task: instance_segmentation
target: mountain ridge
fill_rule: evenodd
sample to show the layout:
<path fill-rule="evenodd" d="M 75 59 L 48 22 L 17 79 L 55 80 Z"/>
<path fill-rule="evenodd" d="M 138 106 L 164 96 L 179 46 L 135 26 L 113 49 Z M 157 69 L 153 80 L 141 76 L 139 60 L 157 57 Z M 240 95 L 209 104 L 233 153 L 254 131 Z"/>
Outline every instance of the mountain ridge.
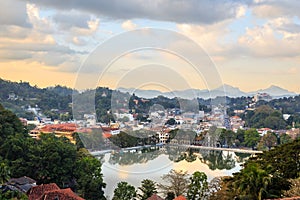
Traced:
<path fill-rule="evenodd" d="M 115 89 L 118 90 L 122 92 L 135 93 L 135 95 L 146 98 L 152 98 L 162 95 L 160 96 L 165 96 L 169 98 L 173 98 L 176 97 L 192 99 L 197 97 L 205 99 L 212 98 L 214 98 L 218 96 L 239 97 L 248 96 L 253 96 L 258 93 L 267 93 L 273 98 L 278 98 L 294 96 L 298 95 L 297 93 L 288 91 L 288 90 L 275 85 L 272 85 L 267 88 L 254 91 L 248 92 L 241 91 L 238 87 L 236 87 L 226 84 L 223 85 L 217 88 L 211 90 L 205 89 L 193 89 L 179 90 L 167 92 L 162 92 L 158 90 L 146 90 L 130 88 L 119 88 Z"/>

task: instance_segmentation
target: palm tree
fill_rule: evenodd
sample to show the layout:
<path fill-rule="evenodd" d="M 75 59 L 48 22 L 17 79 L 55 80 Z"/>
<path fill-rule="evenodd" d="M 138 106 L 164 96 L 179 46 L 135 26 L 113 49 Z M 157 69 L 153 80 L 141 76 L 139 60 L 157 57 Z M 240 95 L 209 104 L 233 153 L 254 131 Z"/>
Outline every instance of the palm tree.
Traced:
<path fill-rule="evenodd" d="M 270 183 L 272 178 L 265 170 L 261 169 L 257 163 L 250 163 L 245 166 L 245 167 L 236 177 L 234 183 L 234 187 L 239 195 L 251 198 L 252 199 L 256 199 L 260 200 L 263 199 L 264 194 L 267 194 L 267 187 Z"/>

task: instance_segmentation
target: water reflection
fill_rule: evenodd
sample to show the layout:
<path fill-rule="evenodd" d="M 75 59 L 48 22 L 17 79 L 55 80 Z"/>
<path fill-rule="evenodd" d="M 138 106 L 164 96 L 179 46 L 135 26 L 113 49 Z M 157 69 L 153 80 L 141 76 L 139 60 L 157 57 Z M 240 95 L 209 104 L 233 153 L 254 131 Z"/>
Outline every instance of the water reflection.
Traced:
<path fill-rule="evenodd" d="M 223 151 L 200 149 L 188 148 L 188 149 L 178 146 L 165 146 L 163 147 L 156 147 L 142 148 L 129 150 L 125 150 L 115 151 L 110 154 L 108 162 L 111 165 L 119 165 L 121 166 L 138 164 L 145 163 L 155 159 L 161 155 L 166 155 L 171 162 L 177 163 L 184 160 L 190 163 L 196 161 L 197 157 L 201 162 L 205 164 L 212 170 L 222 170 L 224 169 L 229 170 L 235 167 L 237 163 L 243 163 L 251 154 L 239 153 L 235 153 L 227 151 Z"/>
<path fill-rule="evenodd" d="M 111 197 L 118 182 L 125 181 L 136 187 L 139 187 L 142 180 L 146 179 L 150 179 L 158 183 L 162 183 L 161 176 L 168 173 L 172 169 L 187 171 L 190 174 L 196 171 L 201 171 L 206 173 L 209 181 L 218 176 L 227 176 L 239 171 L 241 168 L 241 164 L 250 156 L 249 154 L 237 153 L 226 151 L 215 151 L 203 149 L 185 148 L 178 146 L 165 146 L 159 147 L 155 146 L 150 148 L 144 148 L 121 150 L 116 151 L 100 156 L 103 166 L 102 168 L 104 176 L 104 180 L 107 185 L 105 193 Z"/>

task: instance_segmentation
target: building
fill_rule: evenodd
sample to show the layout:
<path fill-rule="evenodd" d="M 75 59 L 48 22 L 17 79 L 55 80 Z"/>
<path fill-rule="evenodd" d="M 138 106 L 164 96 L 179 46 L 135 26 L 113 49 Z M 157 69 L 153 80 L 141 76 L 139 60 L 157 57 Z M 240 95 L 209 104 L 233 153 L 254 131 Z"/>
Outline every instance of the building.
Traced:
<path fill-rule="evenodd" d="M 77 125 L 73 123 L 64 123 L 60 124 L 48 124 L 40 128 L 37 128 L 31 131 L 30 131 L 29 135 L 34 138 L 38 139 L 41 133 L 49 134 L 50 133 L 54 133 L 56 137 L 61 137 L 63 136 L 67 138 L 73 143 L 75 143 L 76 142 L 73 137 L 73 133 L 75 133 L 77 129 Z"/>
<path fill-rule="evenodd" d="M 267 93 L 258 93 L 254 95 L 253 100 L 255 102 L 262 101 L 260 100 L 266 101 L 267 101 L 267 102 L 272 100 L 272 97 Z"/>
<path fill-rule="evenodd" d="M 32 187 L 27 193 L 29 200 L 85 200 L 76 194 L 69 188 L 64 189 L 60 189 L 55 183 L 51 183 L 49 184 L 44 184 Z"/>
<path fill-rule="evenodd" d="M 153 194 L 152 196 L 147 199 L 148 200 L 164 200 L 164 199 L 156 194 Z"/>
<path fill-rule="evenodd" d="M 27 193 L 32 187 L 36 186 L 36 181 L 26 176 L 22 176 L 24 177 L 17 178 L 13 178 L 8 181 L 4 186 L 2 190 L 2 192 L 4 192 L 8 190 L 21 192 L 22 193 Z"/>

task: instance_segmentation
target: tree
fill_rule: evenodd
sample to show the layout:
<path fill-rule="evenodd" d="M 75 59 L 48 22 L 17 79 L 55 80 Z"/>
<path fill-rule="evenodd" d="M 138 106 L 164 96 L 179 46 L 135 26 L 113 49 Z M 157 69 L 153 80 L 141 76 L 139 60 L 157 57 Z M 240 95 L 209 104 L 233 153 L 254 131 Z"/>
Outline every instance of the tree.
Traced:
<path fill-rule="evenodd" d="M 4 109 L 2 105 L 0 103 L 0 146 L 4 141 L 4 140 L 8 138 L 9 136 L 13 136 L 16 134 L 23 134 L 24 136 L 24 128 L 19 119 L 14 113 L 8 110 Z"/>
<path fill-rule="evenodd" d="M 176 123 L 175 119 L 174 118 L 170 118 L 170 120 L 169 118 L 165 124 L 166 125 L 175 125 Z"/>
<path fill-rule="evenodd" d="M 269 132 L 264 135 L 262 137 L 260 141 L 259 146 L 263 148 L 263 147 L 267 147 L 269 151 L 271 148 L 272 147 L 273 147 L 277 145 L 277 136 L 273 133 Z"/>
<path fill-rule="evenodd" d="M 265 170 L 261 169 L 259 165 L 256 163 L 248 163 L 242 171 L 236 176 L 235 177 L 234 186 L 237 191 L 242 198 L 255 199 L 262 200 L 264 196 L 267 191 L 268 184 L 271 182 L 271 175 L 268 174 Z"/>
<path fill-rule="evenodd" d="M 201 199 L 205 197 L 205 193 L 206 193 L 208 189 L 208 185 L 206 173 L 197 171 L 193 173 L 192 177 L 190 177 L 190 183 L 188 187 L 188 190 L 187 195 L 188 199 L 195 200 Z"/>
<path fill-rule="evenodd" d="M 10 177 L 10 171 L 9 167 L 6 162 L 5 162 L 0 158 L 1 163 L 0 164 L 0 185 L 1 185 L 8 181 Z"/>
<path fill-rule="evenodd" d="M 27 163 L 27 168 L 30 170 L 28 175 L 37 180 L 38 184 L 45 183 L 56 183 L 60 187 L 64 187 L 65 184 L 71 184 L 73 177 L 73 171 L 76 159 L 76 146 L 70 142 L 67 138 L 61 137 L 57 137 L 53 134 L 43 134 L 40 136 L 40 140 L 36 141 L 36 145 L 29 145 L 29 153 Z"/>
<path fill-rule="evenodd" d="M 291 184 L 291 188 L 288 191 L 284 192 L 284 196 L 289 197 L 291 197 L 300 196 L 300 177 L 296 179 L 292 179 L 290 180 Z"/>
<path fill-rule="evenodd" d="M 244 145 L 244 138 L 245 130 L 239 129 L 238 129 L 236 134 L 235 145 L 238 147 L 242 145 L 243 143 Z"/>
<path fill-rule="evenodd" d="M 117 188 L 114 191 L 114 195 L 112 199 L 113 200 L 132 200 L 137 195 L 134 186 L 131 185 L 126 182 L 120 182 L 117 184 Z"/>
<path fill-rule="evenodd" d="M 299 178 L 300 165 L 300 161 L 299 157 L 300 153 L 300 140 L 298 139 L 293 142 L 278 146 L 270 150 L 251 158 L 244 164 L 244 168 L 239 173 L 235 173 L 232 179 L 228 180 L 228 188 L 233 194 L 240 199 L 250 199 L 273 198 L 277 198 L 282 197 L 283 193 L 291 188 L 291 179 Z"/>
<path fill-rule="evenodd" d="M 77 153 L 77 159 L 75 167 L 75 176 L 77 184 L 76 188 L 79 194 L 84 198 L 88 200 L 91 199 L 105 200 L 104 194 L 103 187 L 104 189 L 106 185 L 103 181 L 103 176 L 101 172 L 101 164 L 99 160 L 90 155 L 88 151 L 84 149 L 80 149 Z"/>
<path fill-rule="evenodd" d="M 175 195 L 174 192 L 168 192 L 166 197 L 165 200 L 171 200 L 175 199 Z"/>
<path fill-rule="evenodd" d="M 257 144 L 260 138 L 260 136 L 258 132 L 254 129 L 249 129 L 245 131 L 245 136 L 244 134 L 245 139 L 244 137 L 245 142 L 244 142 L 247 147 L 251 147 L 254 148 Z"/>
<path fill-rule="evenodd" d="M 219 141 L 222 146 L 226 145 L 228 146 L 232 146 L 234 142 L 235 137 L 236 139 L 236 134 L 231 130 L 222 129 L 219 139 Z"/>
<path fill-rule="evenodd" d="M 284 144 L 289 143 L 293 141 L 292 139 L 288 134 L 284 133 L 285 134 L 281 134 L 280 137 L 280 144 Z"/>
<path fill-rule="evenodd" d="M 182 170 L 178 171 L 174 170 L 172 170 L 167 174 L 162 176 L 163 181 L 167 183 L 169 183 L 169 185 L 161 184 L 159 184 L 159 188 L 166 194 L 169 192 L 174 192 L 175 196 L 183 195 L 186 193 L 188 186 L 189 181 L 188 178 L 187 172 L 183 172 Z"/>
<path fill-rule="evenodd" d="M 157 193 L 156 184 L 154 181 L 148 179 L 144 179 L 142 182 L 142 183 L 141 187 L 137 188 L 142 192 L 140 193 L 143 193 L 138 195 L 141 200 L 145 200 L 152 196 L 153 194 Z"/>

